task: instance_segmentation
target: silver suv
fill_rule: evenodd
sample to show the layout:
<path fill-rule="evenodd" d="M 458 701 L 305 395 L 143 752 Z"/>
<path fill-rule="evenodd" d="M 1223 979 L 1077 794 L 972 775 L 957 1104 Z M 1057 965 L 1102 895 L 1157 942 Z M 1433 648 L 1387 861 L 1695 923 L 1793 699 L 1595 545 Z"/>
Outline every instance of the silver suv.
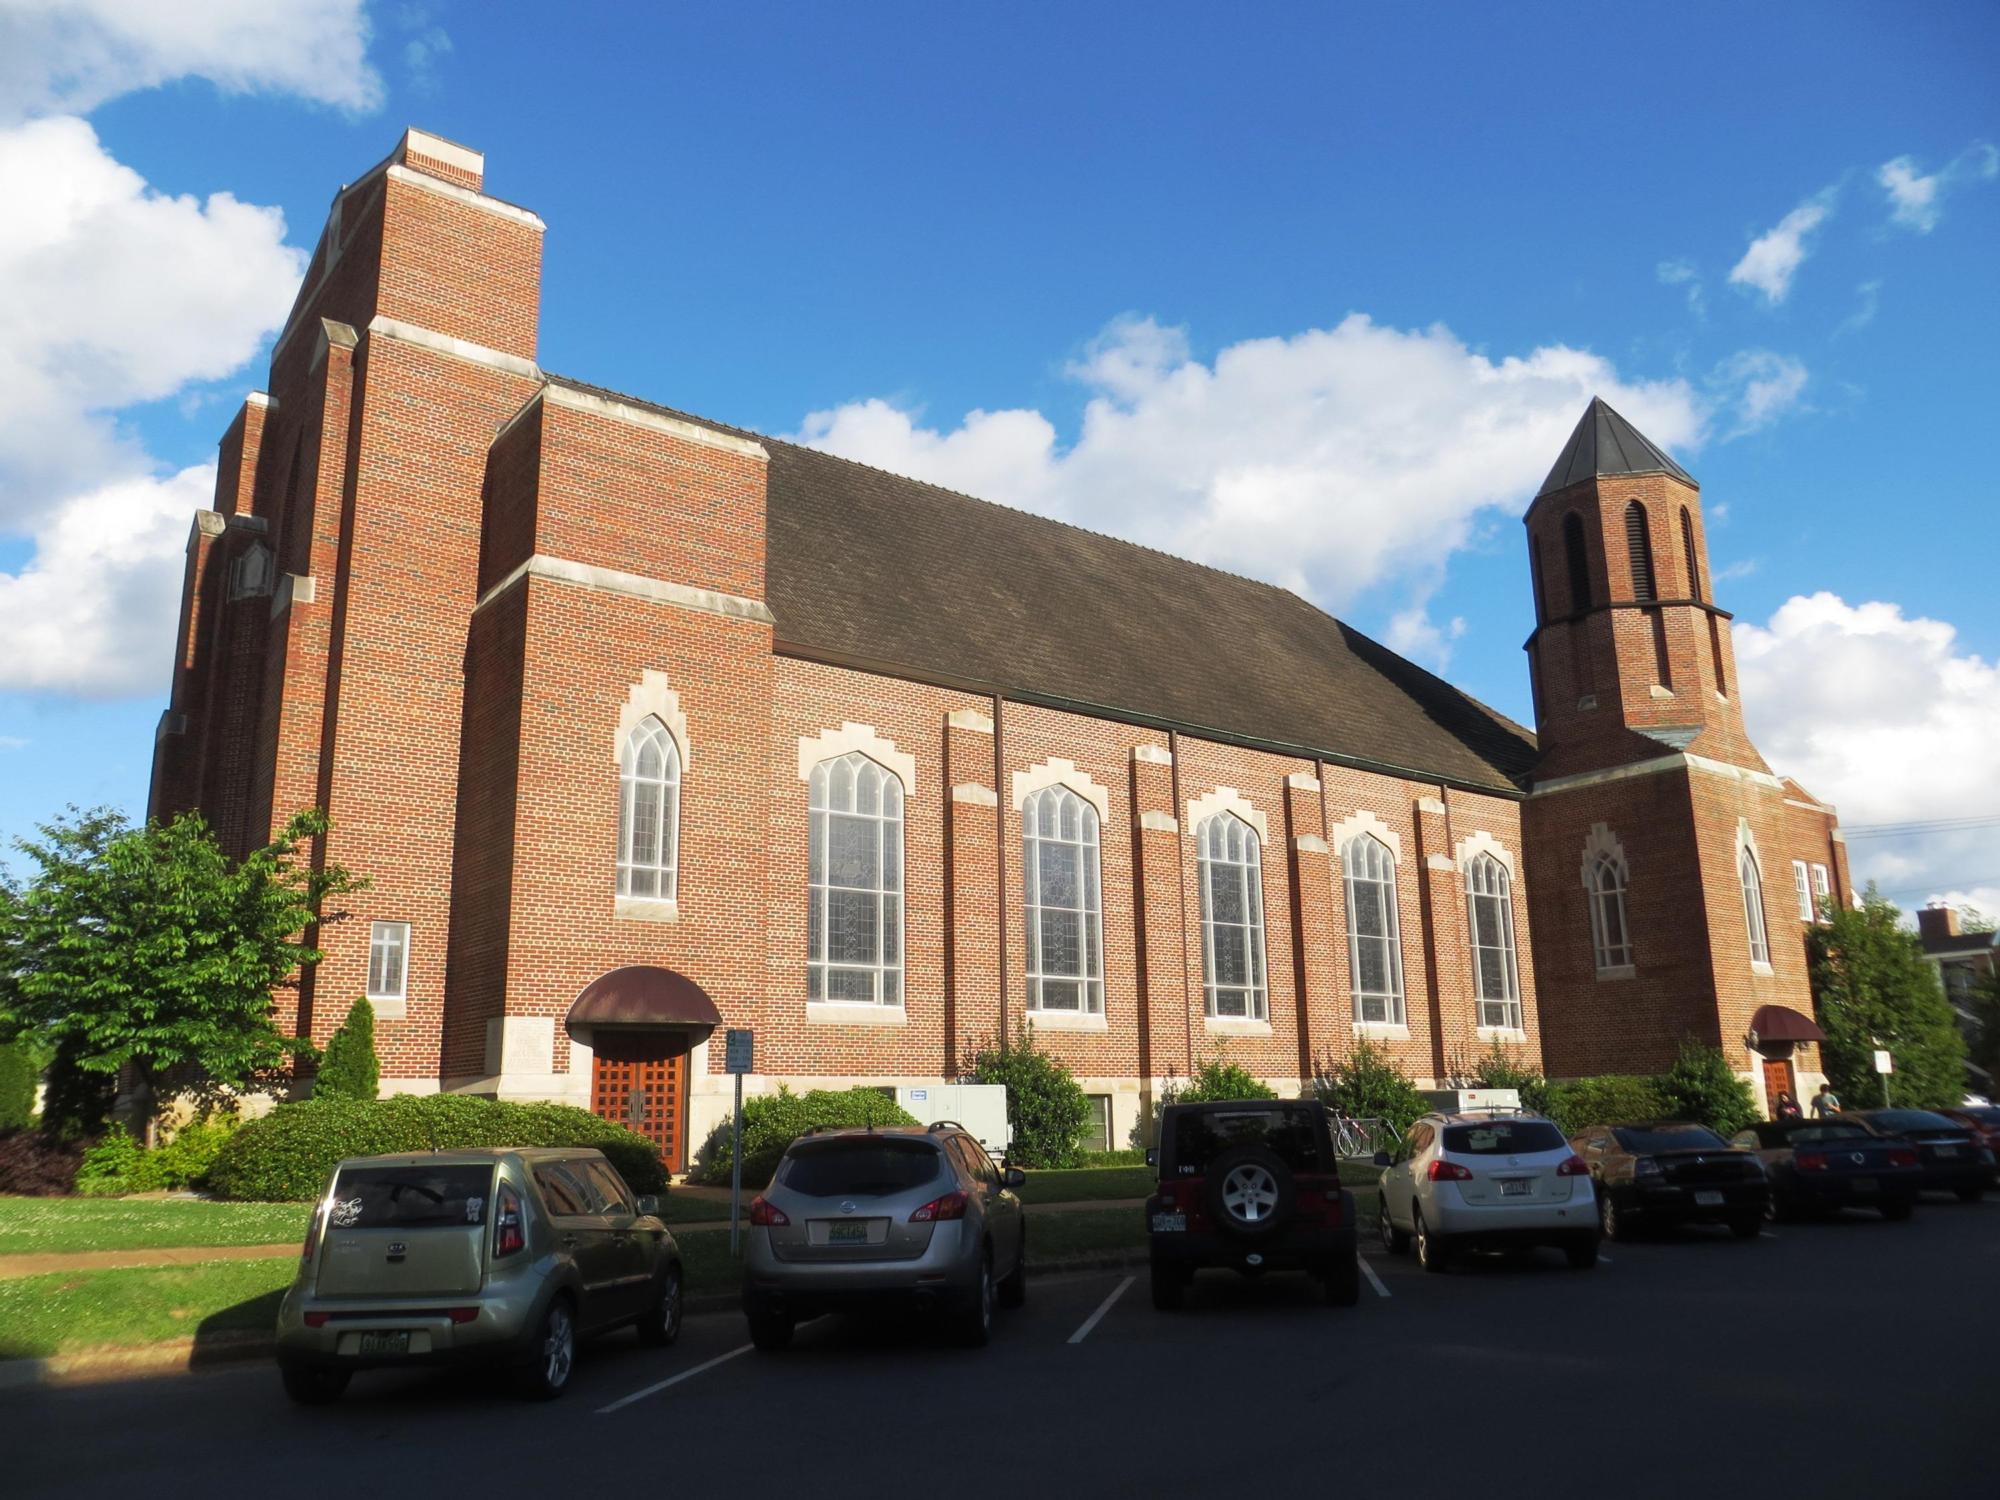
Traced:
<path fill-rule="evenodd" d="M 1023 1172 L 997 1165 L 979 1141 L 953 1122 L 925 1127 L 816 1131 L 794 1142 L 750 1211 L 743 1303 L 751 1338 L 758 1350 L 777 1351 L 789 1345 L 796 1322 L 824 1313 L 882 1302 L 912 1303 L 945 1315 L 960 1343 L 983 1346 L 990 1336 L 995 1303 L 1018 1307 L 1025 1298 L 1025 1226 L 1021 1202 L 1012 1190 L 1026 1182 Z"/>

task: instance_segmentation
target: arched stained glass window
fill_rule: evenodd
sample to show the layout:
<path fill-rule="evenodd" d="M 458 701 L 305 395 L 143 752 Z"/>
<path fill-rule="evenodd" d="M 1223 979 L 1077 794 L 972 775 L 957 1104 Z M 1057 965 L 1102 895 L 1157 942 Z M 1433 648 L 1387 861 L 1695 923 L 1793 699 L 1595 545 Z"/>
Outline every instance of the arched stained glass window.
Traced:
<path fill-rule="evenodd" d="M 1596 968 L 1600 972 L 1632 966 L 1633 958 L 1626 908 L 1627 872 L 1623 861 L 1612 853 L 1599 854 L 1591 868 L 1588 893 Z"/>
<path fill-rule="evenodd" d="M 1739 875 L 1742 891 L 1749 951 L 1752 963 L 1769 965 L 1769 950 L 1759 864 L 1753 851 L 1746 844 L 1739 851 Z"/>
<path fill-rule="evenodd" d="M 1511 880 L 1504 866 L 1490 854 L 1482 853 L 1471 859 L 1465 874 L 1478 1020 L 1480 1027 L 1520 1030 L 1523 1026 L 1511 908 Z"/>
<path fill-rule="evenodd" d="M 1233 813 L 1221 812 L 1207 818 L 1197 830 L 1206 1009 L 1209 1016 L 1268 1019 L 1261 875 L 1261 842 L 1254 828 Z"/>
<path fill-rule="evenodd" d="M 678 747 L 662 722 L 651 715 L 637 725 L 627 737 L 621 754 L 620 803 L 616 894 L 631 899 L 672 901 L 677 895 L 678 797 L 682 766 Z"/>
<path fill-rule="evenodd" d="M 1024 904 L 1027 957 L 1028 1007 L 1033 1010 L 1102 1014 L 1103 988 L 1099 821 L 1096 809 L 1067 787 L 1052 784 L 1029 797 L 1022 807 Z"/>
<path fill-rule="evenodd" d="M 900 779 L 857 751 L 817 764 L 809 780 L 809 857 L 808 1000 L 895 1005 L 902 1004 L 903 934 L 903 794 Z"/>
<path fill-rule="evenodd" d="M 1363 1023 L 1406 1024 L 1401 958 L 1395 863 L 1389 849 L 1374 836 L 1363 834 L 1350 838 L 1342 849 L 1354 1022 Z"/>

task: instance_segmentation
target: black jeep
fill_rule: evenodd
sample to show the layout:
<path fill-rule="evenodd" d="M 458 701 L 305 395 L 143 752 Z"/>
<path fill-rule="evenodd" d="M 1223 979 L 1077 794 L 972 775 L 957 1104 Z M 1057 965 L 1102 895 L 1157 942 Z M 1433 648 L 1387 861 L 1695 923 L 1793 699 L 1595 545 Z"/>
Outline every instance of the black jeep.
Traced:
<path fill-rule="evenodd" d="M 1167 1105 L 1162 1112 L 1158 1145 L 1148 1158 L 1158 1169 L 1158 1188 L 1147 1201 L 1153 1305 L 1163 1310 L 1177 1307 L 1198 1268 L 1226 1267 L 1252 1277 L 1274 1270 L 1302 1270 L 1322 1280 L 1329 1305 L 1354 1306 L 1360 1290 L 1354 1197 L 1341 1186 L 1325 1109 L 1315 1101 L 1252 1100 Z"/>

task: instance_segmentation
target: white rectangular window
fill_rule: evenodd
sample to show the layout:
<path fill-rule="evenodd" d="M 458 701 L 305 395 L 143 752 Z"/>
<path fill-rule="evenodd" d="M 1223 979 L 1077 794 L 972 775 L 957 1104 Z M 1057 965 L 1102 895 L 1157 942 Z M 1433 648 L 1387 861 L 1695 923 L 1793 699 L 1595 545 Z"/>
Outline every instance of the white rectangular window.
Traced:
<path fill-rule="evenodd" d="M 378 921 L 371 924 L 371 940 L 366 994 L 369 999 L 401 1000 L 405 998 L 407 960 L 410 936 L 410 923 Z"/>
<path fill-rule="evenodd" d="M 1814 863 L 1811 867 L 1814 917 L 1819 920 L 1819 916 L 1830 896 L 1830 877 L 1827 865 Z"/>
<path fill-rule="evenodd" d="M 1082 1146 L 1083 1150 L 1098 1152 L 1112 1150 L 1112 1097 L 1108 1094 L 1093 1094 L 1087 1096 L 1089 1111 Z"/>
<path fill-rule="evenodd" d="M 1798 908 L 1799 920 L 1809 922 L 1815 919 L 1814 904 L 1809 884 L 1807 863 L 1802 860 L 1792 860 L 1792 864 Z"/>

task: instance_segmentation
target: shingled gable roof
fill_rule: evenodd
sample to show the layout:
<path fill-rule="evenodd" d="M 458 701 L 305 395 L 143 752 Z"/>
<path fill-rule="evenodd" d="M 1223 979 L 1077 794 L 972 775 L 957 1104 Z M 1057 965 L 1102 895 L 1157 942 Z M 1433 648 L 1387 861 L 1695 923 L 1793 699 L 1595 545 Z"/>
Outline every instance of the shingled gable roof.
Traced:
<path fill-rule="evenodd" d="M 1667 473 L 1695 487 L 1696 481 L 1668 455 L 1599 397 L 1593 397 L 1536 497 L 1594 477 L 1656 473 Z"/>
<path fill-rule="evenodd" d="M 777 644 L 787 653 L 1034 703 L 1513 796 L 1536 755 L 1529 732 L 1286 590 L 885 471 L 552 375 L 559 384 L 757 439 L 769 451 L 766 601 L 776 617 Z"/>

